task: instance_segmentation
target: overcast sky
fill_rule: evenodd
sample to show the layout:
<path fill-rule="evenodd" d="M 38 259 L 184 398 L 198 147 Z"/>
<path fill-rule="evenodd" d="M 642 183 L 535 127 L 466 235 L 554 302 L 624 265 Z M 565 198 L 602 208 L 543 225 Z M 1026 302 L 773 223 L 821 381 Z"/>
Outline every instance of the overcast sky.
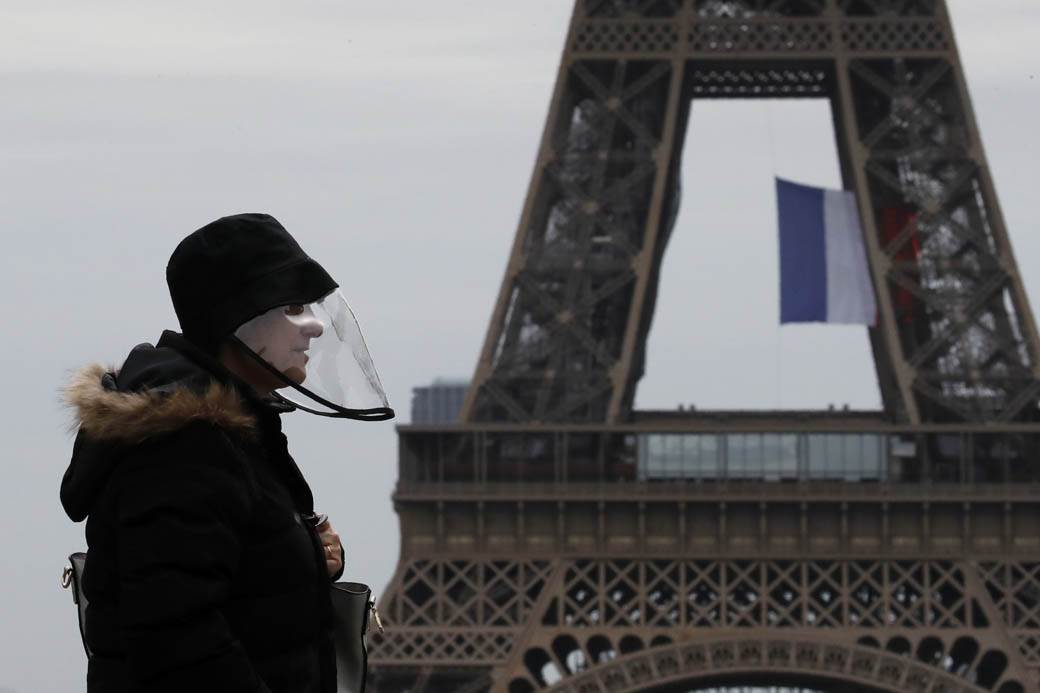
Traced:
<path fill-rule="evenodd" d="M 85 666 L 70 598 L 56 587 L 65 555 L 84 546 L 82 530 L 61 512 L 56 490 L 71 447 L 57 393 L 71 370 L 93 361 L 118 363 L 132 346 L 176 325 L 162 274 L 169 254 L 181 237 L 216 217 L 245 210 L 276 215 L 341 283 L 360 320 L 392 402 L 406 422 L 411 388 L 440 375 L 471 375 L 524 199 L 571 8 L 569 0 L 396 2 L 231 0 L 166 3 L 134 1 L 8 0 L 0 4 L 0 161 L 2 361 L 9 371 L 0 459 L 7 466 L 0 515 L 0 692 L 81 691 Z M 778 327 L 773 174 L 834 187 L 839 181 L 828 108 L 823 102 L 720 102 L 695 104 L 685 150 L 683 207 L 667 256 L 639 406 L 762 407 L 879 406 L 878 393 L 864 331 L 858 328 Z M 1040 239 L 1036 212 L 1040 56 L 1035 49 L 1040 10 L 1035 0 L 954 0 L 952 11 L 978 119 L 1007 223 L 1033 306 L 1040 304 Z M 398 529 L 389 498 L 396 475 L 396 438 L 391 424 L 342 423 L 299 414 L 286 420 L 291 447 L 314 488 L 317 501 L 347 540 L 349 576 L 382 589 L 397 560 Z"/>

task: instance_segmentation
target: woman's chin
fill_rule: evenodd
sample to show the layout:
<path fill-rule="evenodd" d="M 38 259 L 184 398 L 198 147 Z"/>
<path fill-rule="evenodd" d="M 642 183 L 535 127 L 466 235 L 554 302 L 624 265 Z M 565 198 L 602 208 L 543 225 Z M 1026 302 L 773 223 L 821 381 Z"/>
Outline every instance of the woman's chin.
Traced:
<path fill-rule="evenodd" d="M 282 374 L 293 383 L 298 385 L 303 383 L 306 378 L 306 371 L 302 368 L 293 366 L 281 372 Z"/>

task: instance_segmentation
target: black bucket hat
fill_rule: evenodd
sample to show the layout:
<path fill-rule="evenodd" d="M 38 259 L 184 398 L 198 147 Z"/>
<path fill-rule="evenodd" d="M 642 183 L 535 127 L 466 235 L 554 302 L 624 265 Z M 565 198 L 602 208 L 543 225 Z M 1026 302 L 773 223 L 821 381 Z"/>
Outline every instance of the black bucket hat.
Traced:
<path fill-rule="evenodd" d="M 320 264 L 308 256 L 284 227 L 272 216 L 259 213 L 246 213 L 221 218 L 193 232 L 176 247 L 167 265 L 166 276 L 174 308 L 185 337 L 201 348 L 214 354 L 222 341 L 231 336 L 238 326 L 275 306 L 315 302 L 339 286 Z"/>
<path fill-rule="evenodd" d="M 224 217 L 202 227 L 183 240 L 174 251 L 167 265 L 167 282 L 184 338 L 215 357 L 223 340 L 234 340 L 251 357 L 298 395 L 271 392 L 271 396 L 295 408 L 322 416 L 379 422 L 394 417 L 355 318 L 335 282 L 322 266 L 307 255 L 284 227 L 269 214 L 250 213 Z M 282 342 L 273 350 L 302 362 L 302 380 L 289 377 L 289 372 L 276 367 L 242 339 L 272 329 L 284 338 L 286 325 L 305 320 L 306 328 L 297 325 L 291 329 L 297 338 L 307 333 L 305 350 Z M 295 306 L 293 313 L 278 309 Z"/>

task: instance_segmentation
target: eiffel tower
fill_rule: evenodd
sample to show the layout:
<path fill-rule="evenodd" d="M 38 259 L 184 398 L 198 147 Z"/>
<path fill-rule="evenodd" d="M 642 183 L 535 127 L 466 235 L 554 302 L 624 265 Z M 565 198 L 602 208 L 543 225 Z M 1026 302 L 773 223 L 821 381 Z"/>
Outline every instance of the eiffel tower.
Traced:
<path fill-rule="evenodd" d="M 387 631 L 371 638 L 370 685 L 378 691 L 479 693 L 689 691 L 771 686 L 818 691 L 1024 692 L 1040 690 L 1040 343 L 988 169 L 944 0 L 577 0 L 526 202 L 481 355 L 458 424 L 399 428 L 399 481 L 393 498 L 401 526 L 401 561 L 380 605 Z M 678 211 L 680 156 L 692 101 L 704 98 L 829 98 L 845 188 L 856 192 L 879 316 L 869 333 L 883 411 L 637 411 L 632 405 L 644 362 L 662 257 Z"/>

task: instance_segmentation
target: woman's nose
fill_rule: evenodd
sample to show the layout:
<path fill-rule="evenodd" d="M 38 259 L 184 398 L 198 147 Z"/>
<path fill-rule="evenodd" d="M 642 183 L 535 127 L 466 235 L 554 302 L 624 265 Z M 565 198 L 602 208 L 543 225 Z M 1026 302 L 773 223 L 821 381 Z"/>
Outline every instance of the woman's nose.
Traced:
<path fill-rule="evenodd" d="M 312 318 L 306 320 L 301 324 L 300 328 L 303 335 L 310 339 L 315 339 L 321 336 L 324 332 L 324 326 L 320 320 L 312 317 Z"/>

